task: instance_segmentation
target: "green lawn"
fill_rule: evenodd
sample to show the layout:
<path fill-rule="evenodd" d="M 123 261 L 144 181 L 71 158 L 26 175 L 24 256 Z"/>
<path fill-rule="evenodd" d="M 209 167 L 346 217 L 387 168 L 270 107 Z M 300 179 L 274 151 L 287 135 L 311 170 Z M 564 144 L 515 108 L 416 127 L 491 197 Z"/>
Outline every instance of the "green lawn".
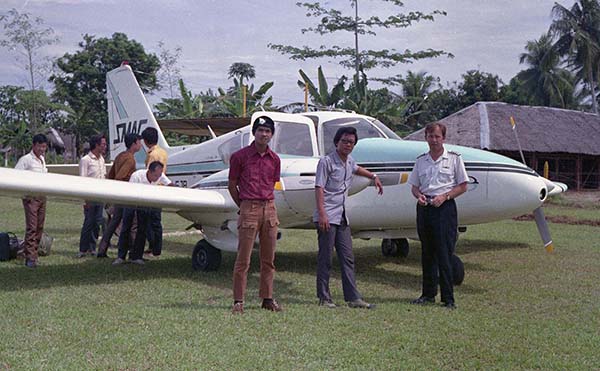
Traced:
<path fill-rule="evenodd" d="M 20 261 L 0 262 L 0 368 L 13 369 L 440 369 L 597 369 L 600 364 L 600 227 L 550 224 L 556 247 L 555 254 L 546 254 L 533 222 L 506 221 L 471 227 L 459 238 L 458 253 L 466 264 L 466 282 L 455 290 L 458 309 L 450 312 L 438 306 L 416 307 L 407 303 L 420 294 L 420 245 L 413 241 L 408 259 L 381 257 L 378 240 L 355 240 L 358 285 L 366 300 L 378 304 L 374 311 L 341 308 L 330 310 L 318 307 L 315 292 L 316 241 L 314 231 L 285 231 L 277 253 L 276 296 L 286 309 L 283 313 L 271 313 L 259 309 L 256 255 L 251 268 L 246 315 L 230 315 L 233 254 L 224 253 L 220 271 L 210 273 L 192 272 L 190 254 L 198 236 L 189 234 L 165 238 L 163 257 L 144 266 L 111 267 L 109 259 L 76 259 L 79 229 L 82 221 L 81 205 L 50 203 L 46 229 L 55 239 L 52 256 L 42 258 L 38 270 L 26 269 Z M 0 231 L 12 230 L 22 235 L 24 224 L 20 201 L 0 197 Z M 599 211 L 550 205 L 547 214 L 600 219 Z M 163 214 L 165 231 L 182 231 L 189 224 L 177 216 Z M 337 266 L 331 283 L 336 303 L 344 301 Z"/>

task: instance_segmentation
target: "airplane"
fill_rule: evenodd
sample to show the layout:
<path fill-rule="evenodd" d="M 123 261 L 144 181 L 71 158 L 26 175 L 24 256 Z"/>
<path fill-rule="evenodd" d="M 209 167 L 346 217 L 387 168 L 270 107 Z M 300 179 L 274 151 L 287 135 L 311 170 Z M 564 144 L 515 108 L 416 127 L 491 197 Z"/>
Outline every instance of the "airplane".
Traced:
<path fill-rule="evenodd" d="M 123 140 L 127 132 L 141 133 L 147 126 L 159 129 L 159 145 L 168 152 L 167 175 L 182 188 L 157 187 L 57 174 L 24 173 L 11 169 L 0 169 L 0 192 L 17 198 L 26 195 L 44 195 L 60 199 L 91 200 L 125 205 L 158 207 L 177 213 L 203 232 L 203 238 L 195 246 L 192 255 L 192 265 L 195 270 L 209 271 L 219 269 L 222 251 L 236 252 L 237 248 L 237 207 L 228 193 L 228 161 L 233 152 L 253 142 L 250 125 L 195 145 L 172 147 L 167 144 L 129 65 L 123 65 L 107 73 L 107 91 L 109 122 L 109 144 L 112 159 L 125 148 Z M 334 149 L 333 137 L 338 128 L 351 125 L 357 129 L 359 140 L 352 154 L 358 164 L 377 174 L 384 185 L 384 193 L 379 197 L 370 179 L 355 176 L 346 207 L 354 238 L 382 238 L 381 249 L 385 256 L 408 256 L 408 239 L 418 239 L 416 228 L 416 204 L 407 181 L 417 156 L 428 151 L 426 142 L 404 141 L 377 119 L 352 112 L 334 111 L 318 111 L 301 113 L 259 112 L 253 114 L 250 123 L 258 116 L 268 116 L 276 122 L 276 131 L 269 146 L 281 156 L 281 180 L 275 185 L 275 200 L 282 229 L 315 229 L 311 219 L 315 205 L 314 186 L 316 167 L 320 156 Z M 566 191 L 566 185 L 545 179 L 525 165 L 507 157 L 483 150 L 445 144 L 447 149 L 461 153 L 469 176 L 468 191 L 457 200 L 460 233 L 466 231 L 466 226 L 505 219 L 533 211 L 538 229 L 547 250 L 554 248 L 542 208 L 548 196 Z M 455 271 L 455 280 L 458 284 L 464 275 L 462 261 L 455 255 L 452 261 Z M 139 166 L 144 167 L 145 152 L 141 151 L 135 156 Z"/>

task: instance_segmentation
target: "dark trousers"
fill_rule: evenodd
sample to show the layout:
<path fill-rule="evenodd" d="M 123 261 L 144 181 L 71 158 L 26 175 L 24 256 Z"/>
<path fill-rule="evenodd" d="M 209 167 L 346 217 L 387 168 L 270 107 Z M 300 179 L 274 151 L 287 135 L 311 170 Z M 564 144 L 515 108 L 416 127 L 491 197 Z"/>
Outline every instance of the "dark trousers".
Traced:
<path fill-rule="evenodd" d="M 121 232 L 119 236 L 118 249 L 118 258 L 125 259 L 129 250 L 129 260 L 142 259 L 145 243 L 149 217 L 148 208 L 142 208 L 136 209 L 130 208 L 125 208 L 123 214 Z M 130 248 L 131 239 L 130 237 L 134 218 L 136 218 L 137 224 L 137 230 L 135 238 L 133 242 L 133 248 Z"/>
<path fill-rule="evenodd" d="M 437 293 L 437 287 L 439 283 L 441 294 L 441 301 L 447 303 L 454 302 L 453 289 L 453 274 L 450 259 L 454 252 L 457 236 L 457 211 L 454 199 L 445 202 L 439 207 L 417 205 L 417 229 L 422 248 L 422 256 L 421 254 L 423 272 L 422 295 L 428 297 L 435 297 Z"/>
<path fill-rule="evenodd" d="M 336 225 L 330 224 L 330 231 L 322 231 L 317 227 L 318 239 L 317 276 L 316 285 L 318 298 L 324 300 L 331 300 L 331 296 L 329 288 L 329 281 L 332 262 L 332 251 L 335 246 L 340 266 L 344 298 L 345 301 L 353 301 L 361 298 L 356 286 L 355 275 L 354 258 L 352 248 L 351 230 L 343 216 L 341 225 Z"/>
<path fill-rule="evenodd" d="M 161 219 L 161 209 L 153 208 L 146 209 L 148 216 L 147 238 L 149 243 L 149 248 L 153 255 L 157 256 L 161 254 L 162 248 L 162 239 L 163 229 Z"/>
<path fill-rule="evenodd" d="M 26 197 L 22 201 L 24 207 L 26 227 L 24 245 L 24 250 L 25 258 L 30 261 L 36 261 L 38 258 L 38 249 L 43 230 L 45 219 L 46 201 L 46 197 Z"/>
<path fill-rule="evenodd" d="M 123 215 L 124 208 L 116 205 L 111 208 L 112 210 L 112 215 L 108 224 L 104 230 L 103 233 L 101 242 L 99 243 L 99 247 L 98 249 L 99 253 L 106 253 L 110 245 L 110 241 L 113 235 L 121 223 Z"/>
<path fill-rule="evenodd" d="M 100 228 L 103 224 L 103 213 L 104 205 L 101 203 L 86 202 L 84 209 L 84 221 L 81 230 L 79 248 L 79 252 L 92 252 L 96 250 L 96 243 L 99 236 Z"/>

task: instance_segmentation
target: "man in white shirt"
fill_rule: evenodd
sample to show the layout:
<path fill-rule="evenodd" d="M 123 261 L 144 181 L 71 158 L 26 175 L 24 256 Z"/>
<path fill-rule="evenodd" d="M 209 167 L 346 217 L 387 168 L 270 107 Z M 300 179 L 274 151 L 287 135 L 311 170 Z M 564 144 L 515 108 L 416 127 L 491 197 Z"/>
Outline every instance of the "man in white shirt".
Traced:
<path fill-rule="evenodd" d="M 96 243 L 98 239 L 101 225 L 103 225 L 103 214 L 104 204 L 95 202 L 86 201 L 84 205 L 84 219 L 80 234 L 79 251 L 76 257 L 83 257 L 87 255 L 94 256 L 96 249 Z M 99 134 L 91 137 L 89 141 L 90 151 L 88 154 L 81 158 L 79 165 L 79 172 L 80 176 L 100 179 L 104 179 L 106 175 L 105 161 L 103 157 L 107 146 L 105 135 Z"/>
<path fill-rule="evenodd" d="M 37 197 L 29 196 L 22 199 L 25 213 L 26 228 L 24 245 L 25 265 L 30 268 L 36 268 L 38 264 L 38 249 L 43 230 L 45 219 L 46 197 Z M 44 134 L 37 134 L 32 139 L 33 144 L 31 152 L 21 157 L 16 164 L 15 169 L 25 170 L 44 173 L 47 172 L 44 156 L 47 149 L 48 140 Z"/>
<path fill-rule="evenodd" d="M 126 208 L 123 213 L 121 232 L 119 236 L 118 249 L 118 257 L 113 261 L 112 265 L 119 265 L 124 263 L 128 252 L 129 251 L 129 259 L 132 264 L 144 265 L 143 255 L 150 212 L 151 208 Z M 129 182 L 151 185 L 171 185 L 173 184 L 167 176 L 163 172 L 163 164 L 157 160 L 149 164 L 147 171 L 146 169 L 138 170 L 131 175 Z M 137 225 L 137 230 L 135 239 L 133 249 L 129 250 L 131 229 L 134 216 L 136 217 Z"/>
<path fill-rule="evenodd" d="M 411 186 L 411 192 L 417 200 L 417 229 L 422 248 L 422 267 L 423 271 L 422 288 L 422 295 L 411 303 L 419 305 L 435 303 L 438 285 L 440 286 L 441 298 L 444 307 L 448 309 L 455 309 L 455 302 L 453 292 L 453 274 L 450 260 L 453 254 L 457 238 L 457 211 L 454 199 L 467 191 L 468 176 L 460 154 L 452 151 L 447 151 L 444 147 L 446 128 L 442 123 L 429 123 L 425 129 L 425 138 L 429 146 L 430 151 L 417 157 L 414 168 L 409 177 L 408 182 Z"/>

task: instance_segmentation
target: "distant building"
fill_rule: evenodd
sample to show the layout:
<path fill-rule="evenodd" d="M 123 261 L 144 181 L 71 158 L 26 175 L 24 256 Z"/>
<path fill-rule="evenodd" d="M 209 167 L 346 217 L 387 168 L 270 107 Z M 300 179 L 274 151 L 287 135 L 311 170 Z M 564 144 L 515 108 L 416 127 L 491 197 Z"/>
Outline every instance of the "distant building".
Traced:
<path fill-rule="evenodd" d="M 517 132 L 527 165 L 542 175 L 544 163 L 548 162 L 550 179 L 566 183 L 572 190 L 600 189 L 600 116 L 594 114 L 562 109 L 543 107 L 522 106 L 498 102 L 479 102 L 438 121 L 447 125 L 446 143 L 489 150 L 517 160 L 521 161 L 517 140 L 510 123 L 510 117 L 514 117 Z M 424 140 L 424 128 L 407 136 L 406 140 Z"/>

